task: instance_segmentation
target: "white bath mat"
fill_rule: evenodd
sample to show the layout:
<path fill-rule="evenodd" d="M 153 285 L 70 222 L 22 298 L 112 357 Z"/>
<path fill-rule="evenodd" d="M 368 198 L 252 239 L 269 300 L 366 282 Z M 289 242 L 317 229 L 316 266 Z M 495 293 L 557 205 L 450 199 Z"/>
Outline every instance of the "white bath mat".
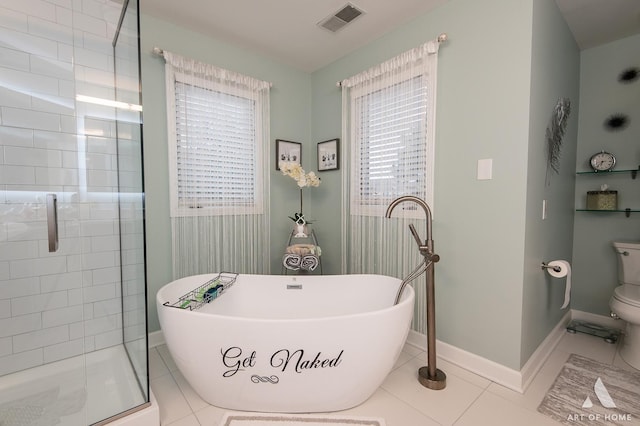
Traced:
<path fill-rule="evenodd" d="M 380 418 L 375 418 L 344 416 L 336 415 L 310 414 L 289 414 L 267 413 L 226 413 L 219 424 L 219 426 L 278 426 L 282 425 L 287 426 L 386 426 L 385 421 Z"/>

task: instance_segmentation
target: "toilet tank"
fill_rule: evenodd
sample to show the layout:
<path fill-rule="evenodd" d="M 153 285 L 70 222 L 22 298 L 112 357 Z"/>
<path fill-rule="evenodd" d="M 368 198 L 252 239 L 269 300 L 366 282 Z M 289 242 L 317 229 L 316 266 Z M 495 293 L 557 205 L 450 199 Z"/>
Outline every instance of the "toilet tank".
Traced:
<path fill-rule="evenodd" d="M 640 242 L 613 242 L 613 245 L 618 257 L 618 280 L 620 284 L 627 284 L 640 285 Z"/>

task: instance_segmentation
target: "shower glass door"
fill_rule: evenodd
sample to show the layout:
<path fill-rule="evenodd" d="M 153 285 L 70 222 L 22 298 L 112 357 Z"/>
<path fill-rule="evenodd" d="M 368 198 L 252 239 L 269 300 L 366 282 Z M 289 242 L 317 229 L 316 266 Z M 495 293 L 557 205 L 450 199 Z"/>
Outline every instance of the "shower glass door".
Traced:
<path fill-rule="evenodd" d="M 95 0 L 74 1 L 10 0 L 0 3 L 0 425 L 58 424 L 76 426 L 97 424 L 148 403 L 143 222 L 139 77 L 137 69 L 137 1 Z M 113 42 L 124 23 L 136 34 L 125 37 L 136 44 L 119 50 Z M 115 103 L 133 88 L 137 95 L 135 102 Z M 126 79 L 113 76 L 118 63 Z M 114 88 L 117 81 L 124 89 Z M 127 82 L 136 80 L 136 88 Z"/>
<path fill-rule="evenodd" d="M 124 1 L 123 12 L 114 42 L 115 97 L 118 107 L 116 111 L 116 127 L 119 193 L 120 236 L 121 240 L 120 262 L 122 266 L 122 280 L 123 338 L 126 351 L 131 362 L 144 399 L 149 401 L 147 328 L 144 229 L 144 204 L 142 144 L 142 109 L 139 50 L 139 17 L 137 0 Z"/>

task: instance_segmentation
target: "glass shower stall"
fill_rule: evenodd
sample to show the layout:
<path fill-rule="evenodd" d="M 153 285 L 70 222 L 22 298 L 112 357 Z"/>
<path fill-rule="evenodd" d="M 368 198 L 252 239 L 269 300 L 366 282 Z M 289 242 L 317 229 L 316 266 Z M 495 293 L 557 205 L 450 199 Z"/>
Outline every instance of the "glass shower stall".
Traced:
<path fill-rule="evenodd" d="M 0 3 L 0 420 L 1 426 L 46 425 L 84 426 L 104 424 L 150 406 L 148 367 L 144 229 L 144 198 L 142 164 L 142 116 L 139 59 L 139 9 L 138 0 L 8 0 Z"/>

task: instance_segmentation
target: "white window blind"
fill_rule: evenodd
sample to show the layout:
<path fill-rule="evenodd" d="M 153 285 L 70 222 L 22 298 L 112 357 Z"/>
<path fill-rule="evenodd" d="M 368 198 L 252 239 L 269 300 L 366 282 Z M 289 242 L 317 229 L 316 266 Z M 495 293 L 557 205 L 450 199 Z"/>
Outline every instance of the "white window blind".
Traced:
<path fill-rule="evenodd" d="M 217 271 L 233 271 L 241 273 L 268 274 L 271 260 L 270 254 L 269 177 L 267 152 L 270 138 L 270 91 L 271 83 L 170 52 L 161 50 L 166 63 L 165 70 L 167 113 L 173 276 L 177 278 Z"/>
<path fill-rule="evenodd" d="M 351 214 L 379 215 L 390 201 L 401 195 L 414 195 L 423 199 L 431 198 L 427 195 L 428 179 L 427 167 L 431 162 L 429 156 L 432 151 L 425 141 L 427 129 L 427 78 L 423 75 L 415 75 L 400 81 L 396 81 L 371 87 L 353 90 L 352 99 L 353 120 L 351 130 L 355 148 L 352 152 L 357 174 L 353 179 L 351 190 L 352 195 Z"/>
<path fill-rule="evenodd" d="M 240 210 L 246 214 L 257 214 L 262 212 L 262 196 L 258 180 L 259 165 L 258 160 L 261 149 L 258 143 L 258 130 L 259 104 L 249 90 L 230 93 L 222 86 L 203 80 L 200 84 L 191 77 L 188 84 L 180 73 L 176 73 L 174 86 L 175 102 L 175 140 L 172 185 L 172 213 L 178 216 L 227 214 L 232 211 L 236 213 Z"/>
<path fill-rule="evenodd" d="M 388 275 L 400 278 L 407 277 L 423 259 L 415 248 L 415 243 L 406 225 L 416 225 L 419 235 L 425 235 L 426 222 L 424 212 L 414 203 L 404 203 L 395 209 L 391 220 L 384 217 L 388 205 L 399 196 L 412 195 L 423 199 L 434 212 L 435 116 L 436 101 L 438 41 L 432 40 L 339 82 L 342 92 L 342 120 L 343 158 L 347 158 L 350 167 L 343 175 L 342 187 L 343 191 L 342 207 L 350 213 L 343 215 L 341 225 L 342 272 Z M 416 286 L 416 309 L 412 328 L 419 332 L 426 330 L 424 286 Z"/>
<path fill-rule="evenodd" d="M 398 196 L 400 187 L 424 198 L 424 172 L 425 146 L 421 143 L 424 131 L 424 117 L 426 106 L 424 91 L 425 87 L 417 77 L 404 82 L 357 99 L 361 143 L 360 170 L 360 195 L 363 201 L 369 200 L 373 201 Z"/>

